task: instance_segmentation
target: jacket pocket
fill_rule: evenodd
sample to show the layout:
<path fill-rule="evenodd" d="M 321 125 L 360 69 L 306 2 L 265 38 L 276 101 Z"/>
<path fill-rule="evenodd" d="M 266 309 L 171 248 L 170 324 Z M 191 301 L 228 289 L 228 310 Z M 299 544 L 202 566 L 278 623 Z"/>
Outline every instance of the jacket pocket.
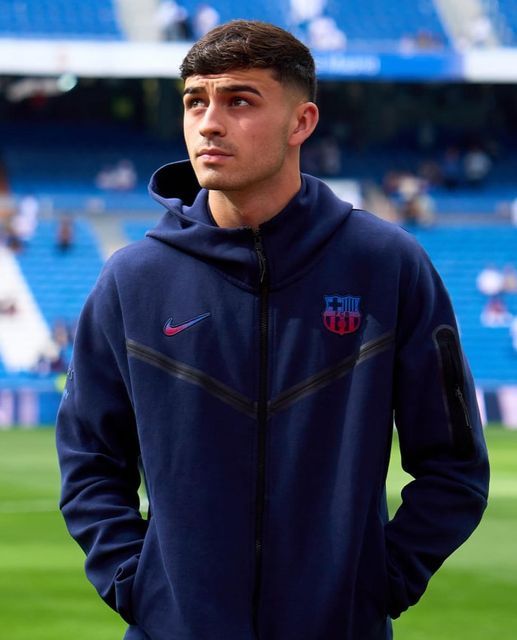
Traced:
<path fill-rule="evenodd" d="M 386 578 L 380 571 L 378 579 L 374 579 L 367 585 L 361 584 L 357 587 L 354 604 L 354 618 L 353 633 L 352 637 L 364 640 L 386 640 L 390 627 L 390 622 L 388 618 L 388 612 Z"/>
<path fill-rule="evenodd" d="M 434 337 L 438 350 L 442 375 L 442 382 L 445 402 L 448 415 L 453 446 L 457 456 L 462 459 L 468 459 L 472 457 L 475 449 L 471 422 L 468 405 L 465 399 L 465 376 L 462 357 L 456 333 L 451 326 L 444 325 L 437 328 L 434 333 Z"/>
<path fill-rule="evenodd" d="M 375 511 L 370 517 L 365 532 L 361 554 L 358 567 L 354 608 L 354 638 L 360 638 L 365 640 L 376 639 L 384 636 L 380 635 L 386 627 L 388 614 L 389 588 L 384 527 L 382 520 Z"/>

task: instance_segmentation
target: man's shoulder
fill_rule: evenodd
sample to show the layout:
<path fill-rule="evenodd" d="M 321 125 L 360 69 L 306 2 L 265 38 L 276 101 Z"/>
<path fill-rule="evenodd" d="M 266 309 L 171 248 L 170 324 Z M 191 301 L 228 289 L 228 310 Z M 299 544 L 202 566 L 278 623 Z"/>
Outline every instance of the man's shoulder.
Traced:
<path fill-rule="evenodd" d="M 129 269 L 131 271 L 139 270 L 143 265 L 152 264 L 160 260 L 161 255 L 160 246 L 162 243 L 158 242 L 153 238 L 147 236 L 139 240 L 130 243 L 121 248 L 117 249 L 109 258 L 106 262 L 105 269 L 117 272 L 121 270 L 125 271 Z"/>
<path fill-rule="evenodd" d="M 346 232 L 349 236 L 358 246 L 378 252 L 384 250 L 392 254 L 396 252 L 405 256 L 413 255 L 417 257 L 422 255 L 423 249 L 414 236 L 397 224 L 383 219 L 368 210 L 357 208 L 353 208 L 348 219 Z"/>
<path fill-rule="evenodd" d="M 137 286 L 141 285 L 150 272 L 159 267 L 163 262 L 162 253 L 158 247 L 161 243 L 157 242 L 151 238 L 146 237 L 141 240 L 136 241 L 116 250 L 106 261 L 100 274 L 95 287 L 97 293 L 107 290 L 124 288 L 132 283 Z"/>

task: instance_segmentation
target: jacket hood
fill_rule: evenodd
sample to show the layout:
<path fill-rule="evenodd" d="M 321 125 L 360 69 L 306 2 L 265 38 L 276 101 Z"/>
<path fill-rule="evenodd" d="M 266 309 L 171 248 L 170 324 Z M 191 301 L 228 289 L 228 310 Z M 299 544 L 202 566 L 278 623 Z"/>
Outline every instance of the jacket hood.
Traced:
<path fill-rule="evenodd" d="M 256 289 L 259 284 L 259 265 L 255 247 L 257 234 L 250 227 L 224 228 L 218 227 L 210 212 L 208 204 L 208 191 L 200 187 L 190 162 L 183 161 L 164 165 L 153 174 L 149 186 L 150 195 L 168 210 L 153 230 L 149 231 L 147 235 L 202 260 L 210 262 L 229 277 L 247 288 Z M 341 201 L 322 181 L 302 173 L 302 184 L 299 191 L 282 211 L 258 227 L 269 268 L 269 281 L 271 288 L 280 288 L 309 269 L 318 258 L 329 239 L 346 220 L 353 208 L 351 204 Z"/>

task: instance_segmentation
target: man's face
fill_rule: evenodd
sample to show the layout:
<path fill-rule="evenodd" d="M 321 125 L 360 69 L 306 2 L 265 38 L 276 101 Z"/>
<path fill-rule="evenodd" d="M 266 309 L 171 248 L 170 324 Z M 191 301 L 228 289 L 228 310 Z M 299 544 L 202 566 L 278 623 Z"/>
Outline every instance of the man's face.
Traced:
<path fill-rule="evenodd" d="M 189 156 L 201 186 L 211 190 L 244 192 L 261 184 L 266 184 L 286 171 L 286 158 L 291 147 L 289 143 L 291 134 L 296 125 L 296 112 L 303 99 L 297 91 L 279 83 L 268 69 L 238 69 L 219 74 L 190 76 L 186 79 L 184 97 L 184 133 Z"/>

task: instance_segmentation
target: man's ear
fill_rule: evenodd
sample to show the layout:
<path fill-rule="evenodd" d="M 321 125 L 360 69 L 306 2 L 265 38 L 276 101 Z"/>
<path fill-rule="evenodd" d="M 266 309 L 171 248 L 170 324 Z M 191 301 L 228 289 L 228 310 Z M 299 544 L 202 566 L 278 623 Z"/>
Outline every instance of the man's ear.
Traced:
<path fill-rule="evenodd" d="M 312 102 L 303 102 L 296 106 L 296 110 L 294 116 L 294 126 L 289 141 L 289 146 L 300 146 L 313 132 L 317 125 L 319 118 L 319 111 L 317 105 Z"/>

